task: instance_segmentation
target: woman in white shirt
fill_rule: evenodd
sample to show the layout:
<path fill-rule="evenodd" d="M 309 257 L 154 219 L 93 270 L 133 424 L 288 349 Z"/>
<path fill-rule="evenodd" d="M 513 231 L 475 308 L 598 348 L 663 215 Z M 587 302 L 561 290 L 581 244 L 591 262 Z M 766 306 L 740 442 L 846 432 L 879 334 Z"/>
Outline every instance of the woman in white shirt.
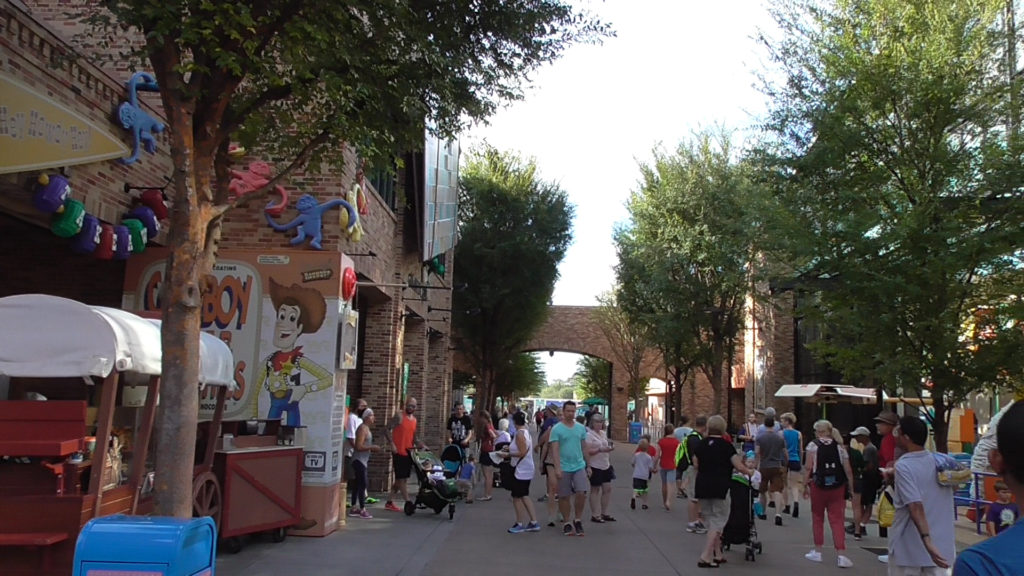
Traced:
<path fill-rule="evenodd" d="M 516 432 L 514 440 L 509 445 L 510 464 L 514 467 L 514 479 L 508 488 L 511 492 L 516 520 L 515 524 L 508 529 L 508 533 L 535 532 L 540 531 L 540 527 L 536 520 L 535 510 L 529 495 L 529 489 L 535 470 L 532 451 L 533 443 L 526 424 L 526 412 L 519 411 L 514 414 L 513 419 Z"/>
<path fill-rule="evenodd" d="M 604 416 L 599 412 L 592 415 L 585 442 L 585 447 L 589 456 L 590 480 L 591 487 L 590 498 L 590 506 L 592 514 L 591 521 L 597 523 L 615 521 L 614 517 L 608 515 L 608 508 L 611 498 L 613 471 L 608 454 L 613 451 L 612 444 L 605 431 L 606 422 Z"/>

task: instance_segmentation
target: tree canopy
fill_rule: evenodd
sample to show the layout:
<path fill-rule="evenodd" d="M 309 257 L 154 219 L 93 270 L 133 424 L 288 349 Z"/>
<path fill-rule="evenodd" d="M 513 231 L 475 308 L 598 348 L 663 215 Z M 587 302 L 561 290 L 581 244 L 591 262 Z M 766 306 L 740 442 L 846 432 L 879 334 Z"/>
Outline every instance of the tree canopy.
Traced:
<path fill-rule="evenodd" d="M 642 372 L 644 359 L 651 344 L 649 326 L 629 315 L 623 307 L 619 306 L 615 292 L 599 295 L 599 305 L 594 312 L 594 318 L 611 347 L 615 362 L 621 365 L 628 379 L 626 385 L 628 397 L 639 405 L 647 390 L 647 380 Z M 609 389 L 605 398 L 610 400 L 611 390 Z"/>
<path fill-rule="evenodd" d="M 584 355 L 577 360 L 576 369 L 572 379 L 575 383 L 577 392 L 582 401 L 596 396 L 610 402 L 611 394 L 611 364 L 605 359 Z"/>
<path fill-rule="evenodd" d="M 729 135 L 704 131 L 678 147 L 674 154 L 656 150 L 654 164 L 641 166 L 642 181 L 627 203 L 631 220 L 615 234 L 619 258 L 617 277 L 620 286 L 619 303 L 628 313 L 649 328 L 652 341 L 660 349 L 675 386 L 680 386 L 694 368 L 706 373 L 714 391 L 714 412 L 720 412 L 726 383 L 724 367 L 730 359 L 743 322 L 744 303 L 751 286 L 749 272 L 758 203 L 745 166 L 735 158 Z"/>
<path fill-rule="evenodd" d="M 571 228 L 574 210 L 565 193 L 557 184 L 540 180 L 535 161 L 485 146 L 469 154 L 460 174 L 459 241 L 455 250 L 454 283 L 461 287 L 453 300 L 453 340 L 480 377 L 476 401 L 479 406 L 489 407 L 502 392 L 497 388 L 516 357 L 546 318 L 560 263 L 572 239 Z"/>
<path fill-rule="evenodd" d="M 773 261 L 786 264 L 781 283 L 813 295 L 798 312 L 824 325 L 827 336 L 814 350 L 851 382 L 867 381 L 913 397 L 929 390 L 935 402 L 934 421 L 938 446 L 945 448 L 947 411 L 980 387 L 1022 379 L 1021 297 L 1024 292 L 1022 237 L 1021 147 L 1017 131 L 1020 77 L 1014 57 L 1016 31 L 1011 25 L 1008 44 L 1005 0 L 933 1 L 878 0 L 780 3 L 774 12 L 780 29 L 779 39 L 764 38 L 780 76 L 766 86 L 773 103 L 767 126 L 771 138 L 761 160 L 777 202 L 770 227 Z"/>

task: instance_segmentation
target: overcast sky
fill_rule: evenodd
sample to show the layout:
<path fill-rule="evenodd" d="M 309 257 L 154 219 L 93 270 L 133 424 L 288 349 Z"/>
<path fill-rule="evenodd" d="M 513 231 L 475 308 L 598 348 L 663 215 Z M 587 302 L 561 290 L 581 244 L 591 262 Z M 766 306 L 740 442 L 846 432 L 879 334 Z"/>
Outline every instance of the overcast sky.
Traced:
<path fill-rule="evenodd" d="M 722 125 L 741 132 L 749 128 L 764 109 L 764 98 L 756 88 L 755 72 L 765 66 L 763 51 L 753 39 L 758 29 L 771 26 L 762 0 L 612 0 L 581 2 L 613 26 L 618 35 L 597 46 L 573 46 L 560 61 L 535 73 L 526 99 L 499 112 L 488 125 L 474 128 L 463 139 L 464 151 L 485 139 L 497 148 L 536 158 L 542 178 L 559 182 L 575 206 L 574 241 L 560 267 L 554 298 L 555 305 L 594 305 L 599 294 L 613 287 L 615 254 L 612 236 L 614 225 L 627 219 L 624 203 L 639 179 L 638 162 L 648 162 L 655 146 L 672 149 L 698 129 Z M 552 357 L 542 354 L 550 380 L 568 378 L 575 370 L 576 354 L 557 353 Z"/>

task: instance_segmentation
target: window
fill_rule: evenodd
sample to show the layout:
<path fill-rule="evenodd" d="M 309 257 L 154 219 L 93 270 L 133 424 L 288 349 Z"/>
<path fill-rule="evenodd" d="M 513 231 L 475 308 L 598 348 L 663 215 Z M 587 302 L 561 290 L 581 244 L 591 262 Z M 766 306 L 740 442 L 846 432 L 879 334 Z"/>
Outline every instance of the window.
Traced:
<path fill-rule="evenodd" d="M 396 210 L 396 176 L 393 171 L 385 168 L 379 168 L 370 173 L 368 177 L 369 184 L 373 187 L 386 205 L 392 210 Z"/>

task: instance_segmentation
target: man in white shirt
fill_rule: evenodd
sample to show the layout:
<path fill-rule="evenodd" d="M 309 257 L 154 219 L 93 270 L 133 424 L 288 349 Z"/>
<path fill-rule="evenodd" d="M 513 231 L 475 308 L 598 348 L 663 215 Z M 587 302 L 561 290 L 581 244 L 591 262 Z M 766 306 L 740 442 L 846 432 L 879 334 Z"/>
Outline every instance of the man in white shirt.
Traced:
<path fill-rule="evenodd" d="M 893 525 L 889 530 L 888 576 L 944 576 L 955 556 L 953 489 L 939 484 L 936 478 L 936 466 L 933 454 L 923 448 L 928 438 L 927 424 L 915 416 L 905 416 L 898 421 L 896 444 L 906 452 L 894 464 L 895 510 Z"/>

